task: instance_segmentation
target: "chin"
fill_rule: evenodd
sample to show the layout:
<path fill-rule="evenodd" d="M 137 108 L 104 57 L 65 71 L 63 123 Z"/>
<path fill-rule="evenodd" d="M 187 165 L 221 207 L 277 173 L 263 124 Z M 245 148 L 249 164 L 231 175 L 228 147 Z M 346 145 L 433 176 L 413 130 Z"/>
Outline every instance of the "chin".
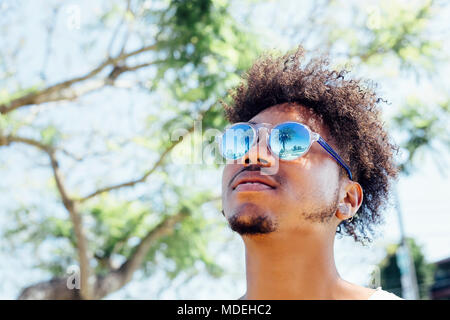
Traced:
<path fill-rule="evenodd" d="M 265 234 L 273 232 L 277 229 L 276 219 L 270 214 L 264 211 L 258 206 L 254 204 L 247 203 L 242 205 L 235 209 L 233 214 L 228 218 L 228 222 L 232 230 L 242 235 L 248 235 Z"/>

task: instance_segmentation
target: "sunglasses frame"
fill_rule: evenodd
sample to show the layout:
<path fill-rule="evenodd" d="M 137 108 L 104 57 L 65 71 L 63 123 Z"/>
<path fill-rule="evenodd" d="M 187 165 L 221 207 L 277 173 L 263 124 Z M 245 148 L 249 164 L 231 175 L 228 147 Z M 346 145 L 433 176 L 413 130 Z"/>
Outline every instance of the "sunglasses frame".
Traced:
<path fill-rule="evenodd" d="M 225 159 L 232 160 L 237 160 L 241 158 L 246 155 L 257 142 L 259 138 L 259 127 L 264 127 L 269 130 L 266 132 L 266 143 L 272 155 L 273 155 L 280 160 L 287 161 L 291 161 L 297 159 L 301 157 L 308 152 L 312 144 L 316 142 L 320 145 L 344 168 L 348 175 L 351 181 L 352 179 L 352 174 L 349 167 L 345 162 L 338 154 L 318 133 L 314 132 L 306 125 L 302 123 L 293 121 L 288 121 L 277 124 L 276 127 L 269 123 L 260 123 L 256 124 L 249 122 L 239 122 L 228 125 L 224 130 L 222 134 L 218 137 L 219 143 L 219 149 L 221 154 Z M 284 159 L 279 157 L 277 153 L 273 151 L 270 142 L 272 131 L 280 125 L 288 124 L 290 123 L 302 126 L 308 131 L 309 135 L 309 144 L 306 150 L 300 155 L 296 158 L 292 159 Z M 252 143 L 249 145 L 249 149 L 245 152 L 243 156 L 235 159 L 230 159 L 224 156 L 222 148 L 222 144 L 223 138 L 227 130 L 228 130 L 238 125 L 245 125 L 249 126 L 252 130 L 254 134 Z"/>

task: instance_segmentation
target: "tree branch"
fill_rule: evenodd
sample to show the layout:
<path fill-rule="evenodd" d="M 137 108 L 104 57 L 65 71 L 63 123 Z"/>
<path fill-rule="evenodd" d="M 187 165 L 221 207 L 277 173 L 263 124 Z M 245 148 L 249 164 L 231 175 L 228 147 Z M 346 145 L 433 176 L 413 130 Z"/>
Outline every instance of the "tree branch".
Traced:
<path fill-rule="evenodd" d="M 36 140 L 31 139 L 17 136 L 8 135 L 6 136 L 0 135 L 0 146 L 7 146 L 14 142 L 19 143 L 21 143 L 33 146 L 47 153 L 52 152 L 53 148 L 51 146 L 47 145 L 44 144 Z"/>
<path fill-rule="evenodd" d="M 122 188 L 126 187 L 130 187 L 143 182 L 161 165 L 164 159 L 169 153 L 180 141 L 177 141 L 167 148 L 160 156 L 157 162 L 139 178 L 137 179 L 122 183 L 115 185 L 110 186 L 99 189 L 84 197 L 76 200 L 79 202 L 83 202 L 87 200 L 103 193 Z"/>
<path fill-rule="evenodd" d="M 151 173 L 155 171 L 157 167 L 161 165 L 164 159 L 176 145 L 183 140 L 174 141 L 160 156 L 158 160 L 141 178 L 124 183 L 100 189 L 85 197 L 80 199 L 72 199 L 68 194 L 64 184 L 63 177 L 59 169 L 59 164 L 55 156 L 56 148 L 32 139 L 10 135 L 4 136 L 0 135 L 0 146 L 4 145 L 8 145 L 14 142 L 27 144 L 35 147 L 47 153 L 50 159 L 53 172 L 57 187 L 64 205 L 70 216 L 74 229 L 77 240 L 77 248 L 80 262 L 81 280 L 81 285 L 79 294 L 70 291 L 63 294 L 60 298 L 75 298 L 80 297 L 85 299 L 92 298 L 99 299 L 112 292 L 119 289 L 131 280 L 134 272 L 139 268 L 151 246 L 160 238 L 170 234 L 173 230 L 175 224 L 187 217 L 187 213 L 182 211 L 173 216 L 167 217 L 146 235 L 136 247 L 129 259 L 117 270 L 113 270 L 107 275 L 103 277 L 95 276 L 96 282 L 92 288 L 89 283 L 90 269 L 89 265 L 87 243 L 82 226 L 82 220 L 77 208 L 77 204 L 102 193 L 121 188 L 134 185 L 145 181 Z M 21 294 L 19 298 L 23 298 L 32 297 L 34 291 L 37 295 L 44 286 L 46 293 L 42 297 L 44 298 L 55 299 L 54 293 L 46 282 L 35 285 L 35 292 L 32 286 L 24 290 Z M 58 279 L 55 289 L 59 292 L 64 279 Z M 212 105 L 207 109 L 199 113 L 200 120 L 213 106 Z M 183 137 L 189 134 L 195 129 L 193 125 Z"/>
<path fill-rule="evenodd" d="M 35 96 L 33 104 L 37 105 L 37 104 L 53 102 L 60 101 L 73 101 L 86 94 L 100 89 L 108 85 L 114 85 L 117 78 L 122 74 L 126 72 L 133 71 L 152 65 L 160 61 L 153 62 L 145 63 L 132 66 L 115 66 L 108 76 L 103 79 L 92 79 L 92 80 L 83 82 L 83 84 L 75 87 L 70 86 L 50 93 L 38 93 L 38 96 Z M 1 111 L 1 105 L 0 108 Z"/>
<path fill-rule="evenodd" d="M 98 66 L 83 76 L 64 81 L 35 92 L 30 93 L 24 96 L 15 99 L 7 103 L 0 104 L 0 114 L 6 114 L 21 107 L 34 104 L 39 104 L 47 102 L 70 99 L 71 95 L 67 93 L 61 93 L 62 90 L 70 88 L 75 84 L 83 82 L 94 77 L 110 65 L 117 66 L 118 63 L 124 61 L 130 57 L 134 56 L 147 51 L 153 50 L 157 47 L 157 44 L 145 46 L 137 50 L 127 53 L 123 53 L 114 58 L 109 58 Z M 150 65 L 150 63 L 143 64 L 133 67 L 121 67 L 125 69 L 118 74 L 128 71 L 132 71 L 138 68 Z"/>
<path fill-rule="evenodd" d="M 173 231 L 176 224 L 187 218 L 188 214 L 184 210 L 175 215 L 167 217 L 148 233 L 135 248 L 133 252 L 126 262 L 123 263 L 120 268 L 111 272 L 103 277 L 98 277 L 95 285 L 94 298 L 96 299 L 100 299 L 112 292 L 116 291 L 124 286 L 131 281 L 135 271 L 139 269 L 149 249 L 160 239 L 171 234 Z"/>
<path fill-rule="evenodd" d="M 131 281 L 133 274 L 141 265 L 149 249 L 160 239 L 172 233 L 176 224 L 180 222 L 188 216 L 186 212 L 182 211 L 175 215 L 167 217 L 148 233 L 136 247 L 128 260 L 122 264 L 122 266 L 116 270 L 114 270 L 104 276 L 96 276 L 96 280 L 91 294 L 91 298 L 96 299 L 101 299 L 110 293 L 117 291 Z M 48 281 L 44 281 L 28 287 L 21 291 L 18 299 L 60 299 L 69 300 L 82 298 L 80 290 L 74 289 L 70 290 L 67 286 L 67 278 L 54 278 Z"/>
<path fill-rule="evenodd" d="M 59 164 L 55 157 L 54 152 L 50 152 L 49 154 L 55 180 L 64 205 L 70 216 L 74 229 L 77 240 L 77 248 L 80 265 L 80 294 L 83 299 L 91 299 L 91 286 L 89 282 L 90 276 L 90 269 L 88 253 L 88 247 L 82 223 L 82 218 L 77 208 L 77 205 L 68 195 L 64 185 L 63 177 L 59 169 Z"/>
<path fill-rule="evenodd" d="M 7 136 L 0 136 L 0 146 L 7 145 L 15 142 L 30 145 L 44 151 L 49 157 L 55 181 L 64 206 L 69 213 L 70 218 L 73 225 L 75 234 L 77 241 L 77 250 L 79 258 L 80 268 L 80 294 L 83 299 L 91 299 L 91 287 L 89 281 L 90 275 L 90 271 L 87 242 L 82 223 L 82 218 L 77 208 L 76 203 L 72 200 L 68 194 L 64 184 L 64 178 L 59 168 L 59 164 L 55 155 L 56 150 L 51 146 L 32 139 L 9 135 Z"/>
<path fill-rule="evenodd" d="M 40 74 L 41 79 L 45 81 L 46 80 L 46 76 L 45 72 L 51 53 L 52 42 L 58 15 L 61 5 L 59 5 L 54 8 L 53 9 L 52 16 L 48 23 L 47 28 L 47 32 L 46 47 L 43 61 L 42 68 Z"/>
<path fill-rule="evenodd" d="M 120 53 L 123 53 L 125 49 L 126 45 L 127 44 L 130 33 L 130 24 L 128 20 L 127 23 L 127 28 L 123 41 Z M 132 10 L 131 9 L 131 0 L 127 0 L 127 7 L 126 12 L 124 17 L 126 17 L 127 12 L 128 13 L 130 13 L 134 16 L 135 16 Z"/>
<path fill-rule="evenodd" d="M 127 0 L 127 5 L 125 11 L 125 12 L 122 16 L 119 22 L 112 35 L 111 39 L 109 43 L 107 52 L 108 52 L 111 57 L 111 55 L 112 49 L 116 38 L 122 26 L 125 21 L 126 17 L 126 14 L 130 9 L 131 0 Z M 122 49 L 121 54 L 123 51 Z"/>
<path fill-rule="evenodd" d="M 184 137 L 193 132 L 195 126 L 191 126 L 183 137 L 183 140 L 179 139 L 179 140 L 172 143 L 160 156 L 156 163 L 139 178 L 126 182 L 106 187 L 99 189 L 84 197 L 75 200 L 82 203 L 83 202 L 94 197 L 106 192 L 123 188 L 127 187 L 131 187 L 139 183 L 145 182 L 148 177 L 162 164 L 165 158 L 175 146 L 185 139 Z M 199 113 L 199 120 L 214 106 L 212 104 L 209 108 Z"/>

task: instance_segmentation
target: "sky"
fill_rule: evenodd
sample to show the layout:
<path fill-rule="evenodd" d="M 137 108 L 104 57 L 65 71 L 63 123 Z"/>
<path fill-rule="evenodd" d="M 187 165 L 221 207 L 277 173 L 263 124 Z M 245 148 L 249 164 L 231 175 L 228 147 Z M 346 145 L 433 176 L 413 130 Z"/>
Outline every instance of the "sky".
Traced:
<path fill-rule="evenodd" d="M 450 216 L 448 172 L 449 154 L 447 150 L 438 156 L 447 165 L 443 169 L 437 166 L 430 155 L 425 153 L 410 176 L 399 178 L 398 191 L 406 235 L 414 238 L 422 247 L 427 261 L 433 262 L 450 256 Z M 174 281 L 174 286 L 167 286 L 165 275 L 159 272 L 149 279 L 141 279 L 138 273 L 134 282 L 107 298 L 169 299 L 178 298 L 205 299 L 210 298 L 218 299 L 225 298 L 232 299 L 240 297 L 245 292 L 245 261 L 243 244 L 238 236 L 225 228 L 222 233 L 230 239 L 227 248 L 222 250 L 219 243 L 213 250 L 217 255 L 216 259 L 229 270 L 223 278 L 214 279 L 201 274 L 190 281 L 183 275 Z M 62 111 L 45 112 L 48 117 L 42 124 L 52 120 L 75 134 L 84 128 L 97 127 L 109 134 L 114 129 L 125 134 L 142 125 L 139 120 L 148 114 L 147 105 L 159 102 L 137 90 L 122 92 L 107 89 L 100 98 L 94 94 Z M 28 160 L 35 157 L 39 158 L 38 154 L 25 148 L 18 148 L 18 152 L 1 153 L 0 173 L 4 178 L 0 183 L 0 221 L 7 221 L 6 215 L 13 200 L 28 203 L 46 202 L 44 206 L 52 214 L 64 216 L 65 211 L 51 203 L 55 199 L 50 195 L 41 198 L 39 192 L 43 180 L 47 186 L 49 179 L 48 171 L 43 167 L 30 171 L 31 165 Z M 55 82 L 71 75 L 82 74 L 99 57 L 94 55 L 79 55 L 78 42 L 82 36 L 78 31 L 76 24 L 83 26 L 96 14 L 96 7 L 89 1 L 68 1 L 59 16 L 61 28 L 56 31 L 53 47 L 62 51 L 64 55 L 52 56 L 47 65 L 48 75 Z M 386 222 L 379 232 L 384 234 L 369 247 L 363 247 L 347 238 L 336 240 L 335 253 L 338 270 L 345 279 L 364 285 L 368 280 L 371 268 L 382 258 L 385 244 L 398 242 L 400 236 L 397 213 L 393 208 L 385 212 Z M 42 1 L 22 1 L 27 4 L 19 7 L 18 15 L 11 18 L 15 24 L 9 32 L 9 38 L 0 38 L 0 44 L 4 49 L 18 37 L 28 35 L 27 43 L 18 58 L 31 69 L 37 69 L 42 65 L 46 30 L 36 27 L 49 21 L 50 7 Z M 14 299 L 22 286 L 44 279 L 48 275 L 33 266 L 33 255 L 48 254 L 46 246 L 36 253 L 24 244 L 21 253 L 13 253 L 9 250 L 0 250 L 0 299 Z M 265 47 L 286 50 L 294 45 L 288 35 L 280 34 L 273 25 L 281 26 L 281 31 L 286 25 L 285 11 L 294 13 L 300 9 L 297 1 L 278 1 L 275 10 L 273 1 L 249 13 L 252 25 L 264 35 Z M 136 162 L 124 167 L 120 160 L 108 162 L 105 158 L 93 166 L 89 163 L 76 169 L 77 173 L 69 183 L 87 188 L 93 187 L 83 177 L 92 175 L 97 178 L 97 183 L 103 183 L 101 177 L 106 175 L 109 182 L 118 181 L 143 168 L 142 162 L 146 155 L 136 152 Z M 367 71 L 380 82 L 382 90 L 394 105 L 402 102 L 404 97 L 411 93 L 424 97 L 434 97 L 441 92 L 431 84 L 418 83 L 414 78 L 402 78 L 399 82 L 384 81 L 383 72 Z M 201 185 L 210 185 L 220 194 L 221 170 L 198 170 L 197 166 L 192 175 L 184 179 L 194 179 Z M 25 84 L 33 84 L 34 79 L 30 79 L 28 70 L 21 67 L 18 79 Z M 80 9 L 80 20 L 67 21 L 72 11 Z M 448 74 L 450 70 L 449 63 L 439 66 L 440 74 Z M 98 110 L 88 118 L 82 118 L 93 104 Z M 107 42 L 99 36 L 96 46 L 105 47 Z M 442 88 L 449 88 L 448 79 L 442 78 Z M 238 4 L 235 9 L 237 17 L 242 13 Z M 105 95 L 113 105 L 104 105 Z M 22 191 L 14 194 L 5 192 L 12 189 Z M 113 106 L 116 114 L 112 115 L 107 111 Z M 216 211 L 212 209 L 204 214 L 215 215 Z M 180 166 L 180 170 L 189 170 L 189 166 Z M 12 1 L 4 1 L 0 5 L 12 4 Z M 110 171 L 119 167 L 125 168 L 121 171 Z M 449 53 L 449 44 L 445 43 L 445 50 Z M 127 122 L 119 120 L 127 118 Z"/>

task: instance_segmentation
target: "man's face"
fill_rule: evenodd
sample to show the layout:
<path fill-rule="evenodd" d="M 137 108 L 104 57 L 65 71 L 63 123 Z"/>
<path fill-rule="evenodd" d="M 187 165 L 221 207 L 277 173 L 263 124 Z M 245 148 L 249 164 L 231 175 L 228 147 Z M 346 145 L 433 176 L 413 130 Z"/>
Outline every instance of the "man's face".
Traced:
<path fill-rule="evenodd" d="M 339 194 L 339 166 L 331 156 L 317 143 L 313 143 L 309 151 L 298 159 L 287 161 L 278 159 L 270 153 L 265 138 L 266 128 L 261 128 L 259 134 L 259 155 L 255 144 L 247 154 L 235 164 L 227 164 L 224 169 L 222 180 L 222 201 L 224 214 L 232 229 L 242 235 L 293 231 L 312 232 L 314 228 L 328 228 L 336 230 L 332 218 L 337 209 Z M 254 123 L 269 123 L 274 126 L 280 123 L 288 121 L 295 121 L 308 125 L 312 131 L 319 133 L 333 147 L 333 141 L 319 119 L 306 108 L 296 105 L 281 104 L 273 106 L 264 110 L 250 120 Z M 261 179 L 273 187 L 260 190 L 252 190 L 248 187 L 233 188 L 242 178 Z M 268 173 L 273 168 L 273 174 L 262 174 L 261 169 Z"/>

